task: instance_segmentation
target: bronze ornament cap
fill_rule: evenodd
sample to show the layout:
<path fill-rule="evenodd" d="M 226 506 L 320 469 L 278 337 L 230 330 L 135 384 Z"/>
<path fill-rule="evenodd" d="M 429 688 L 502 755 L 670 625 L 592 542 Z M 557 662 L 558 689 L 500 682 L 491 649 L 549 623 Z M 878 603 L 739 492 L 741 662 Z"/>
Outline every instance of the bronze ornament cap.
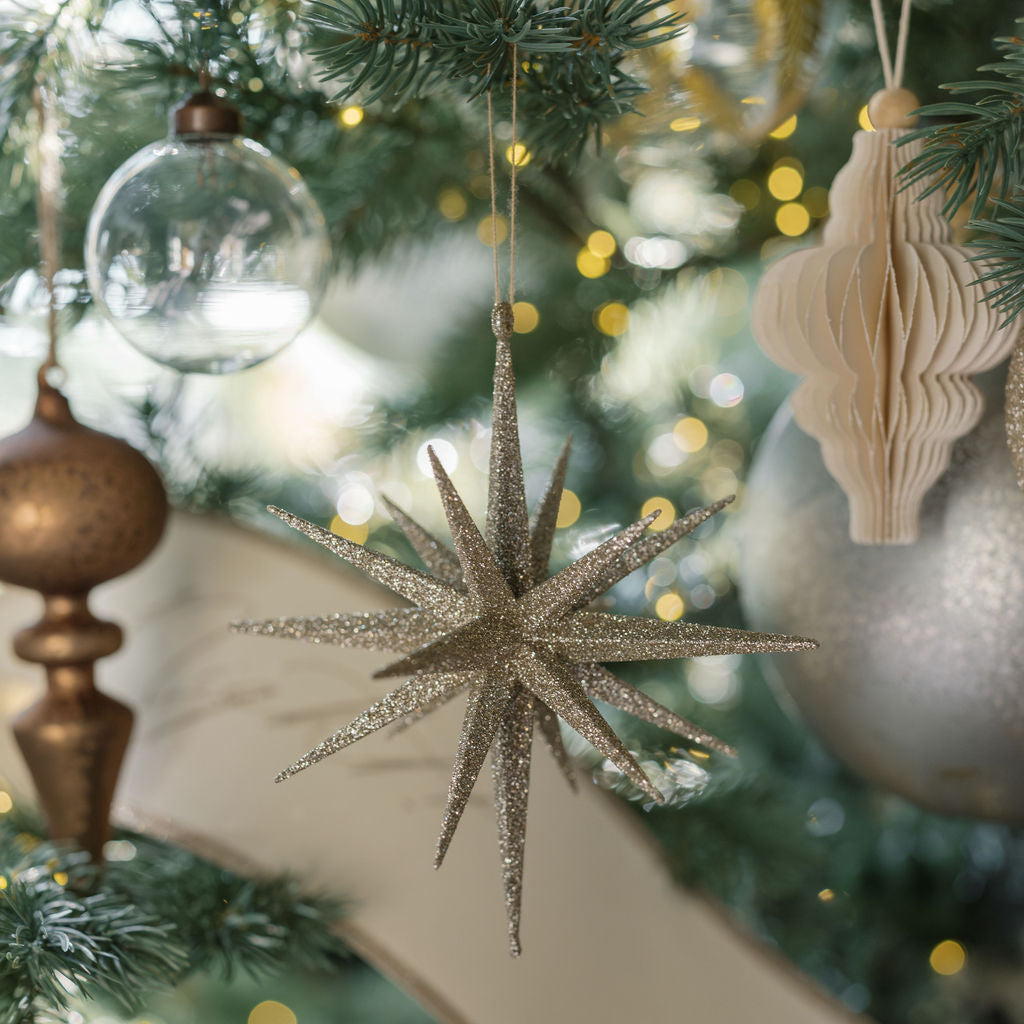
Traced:
<path fill-rule="evenodd" d="M 202 90 L 189 96 L 185 102 L 173 112 L 173 126 L 174 134 L 180 136 L 233 136 L 242 134 L 243 122 L 242 115 L 236 107 L 227 101 L 206 90 Z"/>

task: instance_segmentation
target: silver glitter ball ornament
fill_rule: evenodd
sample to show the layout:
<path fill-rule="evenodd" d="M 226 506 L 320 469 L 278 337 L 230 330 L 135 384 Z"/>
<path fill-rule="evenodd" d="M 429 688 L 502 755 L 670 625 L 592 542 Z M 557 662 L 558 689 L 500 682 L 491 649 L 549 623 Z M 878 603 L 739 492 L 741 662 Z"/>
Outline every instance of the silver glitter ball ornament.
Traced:
<path fill-rule="evenodd" d="M 764 665 L 827 746 L 861 776 L 937 812 L 1024 823 L 1024 504 L 1004 442 L 1000 376 L 991 374 L 985 385 L 987 410 L 980 424 L 956 445 L 951 467 L 924 499 L 919 543 L 903 547 L 866 547 L 849 541 L 847 501 L 825 468 L 818 444 L 795 426 L 787 403 L 775 417 L 758 450 L 750 476 L 740 529 L 740 591 L 751 628 L 783 632 L 797 629 L 818 639 L 820 648 L 799 657 L 781 656 Z"/>

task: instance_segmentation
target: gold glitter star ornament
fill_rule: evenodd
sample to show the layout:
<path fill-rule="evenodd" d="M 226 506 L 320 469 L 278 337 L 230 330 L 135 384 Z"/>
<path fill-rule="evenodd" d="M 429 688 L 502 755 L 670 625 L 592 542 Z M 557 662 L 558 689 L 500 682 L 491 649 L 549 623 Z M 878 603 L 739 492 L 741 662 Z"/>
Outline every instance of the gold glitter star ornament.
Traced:
<path fill-rule="evenodd" d="M 429 455 L 456 551 L 451 551 L 394 505 L 388 507 L 430 572 L 421 572 L 272 506 L 270 511 L 407 600 L 412 607 L 320 617 L 235 623 L 237 631 L 400 653 L 403 657 L 377 672 L 375 677 L 404 677 L 406 681 L 279 774 L 280 782 L 388 724 L 424 715 L 466 690 L 467 704 L 436 852 L 436 866 L 440 866 L 485 760 L 493 748 L 492 768 L 511 952 L 518 956 L 523 863 L 532 738 L 536 727 L 572 785 L 574 772 L 561 740 L 558 719 L 563 719 L 657 803 L 664 800 L 594 705 L 595 698 L 718 752 L 733 754 L 731 748 L 621 680 L 599 663 L 809 649 L 816 642 L 795 637 L 617 615 L 589 609 L 592 601 L 729 503 L 725 500 L 681 518 L 659 533 L 643 536 L 658 513 L 642 518 L 550 578 L 548 564 L 570 449 L 564 449 L 531 525 L 526 507 L 510 346 L 511 310 L 502 302 L 491 317 L 497 342 L 486 537 L 479 531 L 433 450 Z"/>

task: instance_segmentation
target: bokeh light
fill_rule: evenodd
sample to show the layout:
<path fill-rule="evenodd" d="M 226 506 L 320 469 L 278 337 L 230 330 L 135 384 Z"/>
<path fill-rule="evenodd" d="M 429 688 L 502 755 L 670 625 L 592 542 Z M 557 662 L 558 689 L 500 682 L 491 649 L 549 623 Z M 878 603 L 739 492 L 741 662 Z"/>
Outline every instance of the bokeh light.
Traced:
<path fill-rule="evenodd" d="M 673 119 L 669 125 L 671 131 L 683 133 L 695 131 L 701 127 L 701 118 L 694 116 L 683 116 Z"/>
<path fill-rule="evenodd" d="M 508 223 L 505 217 L 499 214 L 494 219 L 494 225 L 492 229 L 492 218 L 489 214 L 480 220 L 477 227 L 477 235 L 479 240 L 490 248 L 494 243 L 501 244 L 508 236 Z"/>
<path fill-rule="evenodd" d="M 640 511 L 640 518 L 645 517 L 656 511 L 661 513 L 651 525 L 650 530 L 659 532 L 668 528 L 674 520 L 676 515 L 675 505 L 668 499 L 661 496 L 654 496 L 645 501 Z"/>
<path fill-rule="evenodd" d="M 576 260 L 577 269 L 583 277 L 591 279 L 603 276 L 610 268 L 610 262 L 607 258 L 596 255 L 589 247 L 585 246 L 579 250 Z"/>
<path fill-rule="evenodd" d="M 604 304 L 597 309 L 594 314 L 594 322 L 599 331 L 608 336 L 618 336 L 625 332 L 629 324 L 629 309 L 622 302 L 612 301 Z"/>
<path fill-rule="evenodd" d="M 556 523 L 557 528 L 564 528 L 572 525 L 579 519 L 582 509 L 580 500 L 574 492 L 568 489 L 564 489 L 561 496 Z"/>
<path fill-rule="evenodd" d="M 795 167 L 788 164 L 783 164 L 775 166 L 768 176 L 767 183 L 768 190 L 773 197 L 780 200 L 791 200 L 799 196 L 803 188 L 804 181 L 802 173 Z"/>
<path fill-rule="evenodd" d="M 876 131 L 869 117 L 867 104 L 861 107 L 861 108 L 858 114 L 858 124 L 862 130 L 871 132 Z"/>
<path fill-rule="evenodd" d="M 813 186 L 806 191 L 802 198 L 802 203 L 813 218 L 820 218 L 827 216 L 829 211 L 828 196 L 828 190 L 820 186 Z"/>
<path fill-rule="evenodd" d="M 435 437 L 426 441 L 418 447 L 416 458 L 416 465 L 423 476 L 433 479 L 434 475 L 429 454 L 429 449 L 433 448 L 434 452 L 447 474 L 453 473 L 457 468 L 459 461 L 458 451 L 453 444 L 444 438 Z"/>
<path fill-rule="evenodd" d="M 945 976 L 951 976 L 960 972 L 966 964 L 966 950 L 958 941 L 947 939 L 937 944 L 932 950 L 929 956 L 929 965 L 935 973 Z"/>
<path fill-rule="evenodd" d="M 801 203 L 789 202 L 780 207 L 776 213 L 775 218 L 777 228 L 784 236 L 795 237 L 800 236 L 808 230 L 811 220 L 808 210 Z"/>
<path fill-rule="evenodd" d="M 349 128 L 354 127 L 359 124 L 364 120 L 365 112 L 361 106 L 355 105 L 348 105 L 343 107 L 338 116 L 340 123 L 345 127 Z"/>
<path fill-rule="evenodd" d="M 778 125 L 775 129 L 768 133 L 770 138 L 777 139 L 785 139 L 792 135 L 796 129 L 798 121 L 797 115 L 793 114 Z"/>
<path fill-rule="evenodd" d="M 345 521 L 339 515 L 335 515 L 330 524 L 330 531 L 340 537 L 358 544 L 364 544 L 369 534 L 369 528 L 366 523 L 358 524 L 352 524 Z"/>
<path fill-rule="evenodd" d="M 742 178 L 734 182 L 730 187 L 728 193 L 730 197 L 747 211 L 755 209 L 760 202 L 761 192 L 760 186 L 750 179 Z"/>
<path fill-rule="evenodd" d="M 272 1000 L 266 1000 L 256 1005 L 249 1014 L 247 1024 L 298 1024 L 296 1015 L 289 1007 L 282 1003 Z"/>
<path fill-rule="evenodd" d="M 514 328 L 515 333 L 524 334 L 532 332 L 539 325 L 539 311 L 533 304 L 525 301 L 518 301 L 513 304 Z"/>
<path fill-rule="evenodd" d="M 708 395 L 715 404 L 723 408 L 729 408 L 741 403 L 744 393 L 744 386 L 739 377 L 730 373 L 718 373 L 711 381 L 708 388 Z"/>
<path fill-rule="evenodd" d="M 683 452 L 692 453 L 699 451 L 706 445 L 708 438 L 708 429 L 702 421 L 694 417 L 685 417 L 677 421 L 673 429 L 673 435 L 675 442 Z"/>
<path fill-rule="evenodd" d="M 683 599 L 676 592 L 668 592 L 660 596 L 655 603 L 655 614 L 664 621 L 676 621 L 682 617 L 685 607 Z"/>
<path fill-rule="evenodd" d="M 596 256 L 608 259 L 615 253 L 617 246 L 614 236 L 609 232 L 605 230 L 596 230 L 588 236 L 586 244 L 587 249 Z"/>
<path fill-rule="evenodd" d="M 526 146 L 520 142 L 507 147 L 505 154 L 506 161 L 510 164 L 514 163 L 516 167 L 524 167 L 530 163 L 532 155 Z"/>
<path fill-rule="evenodd" d="M 448 188 L 441 192 L 438 199 L 438 208 L 443 217 L 450 221 L 457 221 L 465 217 L 468 207 L 466 199 L 462 192 L 455 188 Z"/>

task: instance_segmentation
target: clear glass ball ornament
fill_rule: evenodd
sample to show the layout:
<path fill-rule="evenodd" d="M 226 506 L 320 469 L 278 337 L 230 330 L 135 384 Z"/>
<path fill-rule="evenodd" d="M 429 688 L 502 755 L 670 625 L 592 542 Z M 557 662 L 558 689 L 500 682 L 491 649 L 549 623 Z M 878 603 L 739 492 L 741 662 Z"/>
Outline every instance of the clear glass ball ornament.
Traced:
<path fill-rule="evenodd" d="M 298 173 L 255 142 L 240 136 L 178 136 L 151 144 L 130 157 L 108 180 L 94 205 L 87 231 L 85 259 L 90 288 L 97 303 L 121 333 L 138 351 L 181 372 L 225 373 L 259 364 L 284 348 L 312 319 L 324 290 L 330 249 L 323 215 Z"/>

